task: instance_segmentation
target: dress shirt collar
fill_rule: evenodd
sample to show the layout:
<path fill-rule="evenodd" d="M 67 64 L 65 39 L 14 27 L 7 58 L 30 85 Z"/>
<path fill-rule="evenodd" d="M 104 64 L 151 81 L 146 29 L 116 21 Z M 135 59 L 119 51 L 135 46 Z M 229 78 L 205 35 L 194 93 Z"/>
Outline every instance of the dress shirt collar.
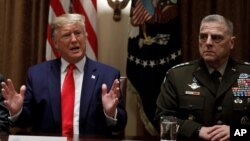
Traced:
<path fill-rule="evenodd" d="M 75 64 L 76 67 L 78 71 L 80 71 L 82 74 L 84 72 L 84 68 L 86 60 L 86 57 L 83 57 L 81 60 L 76 63 Z M 65 59 L 61 58 L 61 73 L 68 71 L 67 70 L 67 66 L 69 65 L 69 61 L 68 63 Z"/>
<path fill-rule="evenodd" d="M 216 70 L 220 72 L 220 73 L 222 77 L 224 73 L 228 62 L 227 60 L 225 63 L 218 68 Z M 207 69 L 208 67 L 209 74 L 211 74 L 215 69 L 206 64 Z"/>

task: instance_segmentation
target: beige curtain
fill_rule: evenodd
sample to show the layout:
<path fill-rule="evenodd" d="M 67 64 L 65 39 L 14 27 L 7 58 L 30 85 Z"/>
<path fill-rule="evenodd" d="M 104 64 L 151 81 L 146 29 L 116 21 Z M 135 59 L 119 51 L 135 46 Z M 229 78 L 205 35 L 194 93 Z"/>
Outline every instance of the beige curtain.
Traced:
<path fill-rule="evenodd" d="M 47 24 L 48 10 L 49 0 L 0 0 L 0 73 L 4 74 L 5 77 L 13 79 L 15 86 L 19 88 L 25 81 L 26 74 L 28 67 L 32 65 L 40 62 L 44 60 L 45 48 L 46 29 Z"/>

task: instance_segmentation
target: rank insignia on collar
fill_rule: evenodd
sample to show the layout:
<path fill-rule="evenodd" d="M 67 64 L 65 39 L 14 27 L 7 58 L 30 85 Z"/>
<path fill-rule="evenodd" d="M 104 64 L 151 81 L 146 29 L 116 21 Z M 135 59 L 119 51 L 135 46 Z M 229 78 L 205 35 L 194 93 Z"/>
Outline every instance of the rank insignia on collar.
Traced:
<path fill-rule="evenodd" d="M 189 87 L 192 87 L 190 88 L 194 90 L 200 87 L 198 84 L 193 82 L 192 84 L 188 84 Z"/>
<path fill-rule="evenodd" d="M 231 68 L 233 69 L 231 70 L 235 72 L 237 70 L 235 68 Z"/>

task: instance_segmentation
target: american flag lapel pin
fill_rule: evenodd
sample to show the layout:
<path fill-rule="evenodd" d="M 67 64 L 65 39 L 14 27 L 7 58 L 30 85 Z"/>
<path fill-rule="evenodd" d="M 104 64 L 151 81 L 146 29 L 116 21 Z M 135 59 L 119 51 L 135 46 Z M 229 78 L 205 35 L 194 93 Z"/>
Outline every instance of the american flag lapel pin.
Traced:
<path fill-rule="evenodd" d="M 91 79 L 95 79 L 96 77 L 97 76 L 93 75 L 92 74 Z"/>

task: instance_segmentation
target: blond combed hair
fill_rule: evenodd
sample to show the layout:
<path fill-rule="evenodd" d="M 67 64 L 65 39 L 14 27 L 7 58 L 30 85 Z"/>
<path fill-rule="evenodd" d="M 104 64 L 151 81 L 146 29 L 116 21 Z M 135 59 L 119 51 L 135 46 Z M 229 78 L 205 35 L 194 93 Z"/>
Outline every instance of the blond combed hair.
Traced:
<path fill-rule="evenodd" d="M 87 37 L 87 34 L 85 26 L 85 17 L 83 15 L 74 13 L 66 13 L 68 14 L 64 14 L 54 18 L 51 24 L 51 37 L 54 38 L 58 28 L 67 24 L 73 24 L 77 23 L 80 24 L 83 30 L 83 31 Z"/>

